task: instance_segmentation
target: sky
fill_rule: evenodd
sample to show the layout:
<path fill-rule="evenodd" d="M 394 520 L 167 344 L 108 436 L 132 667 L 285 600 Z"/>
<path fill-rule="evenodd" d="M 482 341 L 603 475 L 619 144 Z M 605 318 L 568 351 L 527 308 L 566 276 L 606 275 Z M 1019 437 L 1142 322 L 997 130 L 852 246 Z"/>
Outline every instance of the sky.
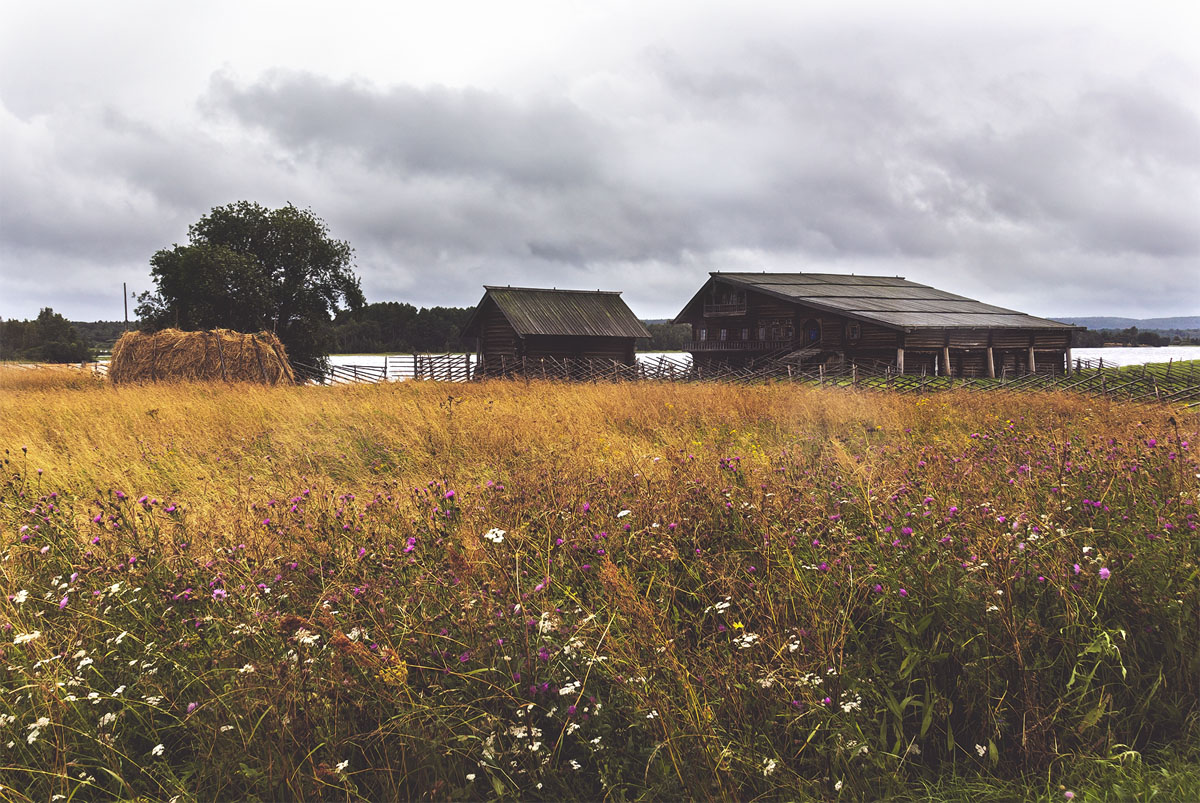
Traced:
<path fill-rule="evenodd" d="M 893 274 L 1034 315 L 1153 317 L 1200 314 L 1200 2 L 753 2 L 574 0 L 482 2 L 19 2 L 0 0 L 0 318 L 32 318 L 46 305 L 74 320 L 121 320 L 123 282 L 132 293 L 153 290 L 148 261 L 156 250 L 187 242 L 187 228 L 214 207 L 242 200 L 308 208 L 355 249 L 355 268 L 368 301 L 403 301 L 419 306 L 471 306 L 489 285 L 618 290 L 639 318 L 672 318 L 714 270 Z"/>

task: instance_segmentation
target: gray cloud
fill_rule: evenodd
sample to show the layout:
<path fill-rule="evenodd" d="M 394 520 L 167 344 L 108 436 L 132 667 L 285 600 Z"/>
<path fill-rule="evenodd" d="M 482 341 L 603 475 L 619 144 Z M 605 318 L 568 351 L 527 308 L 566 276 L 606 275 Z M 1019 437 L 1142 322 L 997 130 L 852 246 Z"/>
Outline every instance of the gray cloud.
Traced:
<path fill-rule="evenodd" d="M 0 129 L 14 146 L 0 153 L 0 251 L 6 287 L 0 315 L 33 315 L 41 304 L 70 303 L 72 317 L 115 317 L 86 301 L 126 276 L 145 283 L 150 253 L 185 238 L 187 225 L 215 205 L 243 198 L 271 205 L 291 202 L 310 207 L 355 248 L 367 298 L 429 304 L 473 304 L 485 283 L 620 288 L 638 313 L 659 318 L 676 313 L 710 270 L 850 270 L 901 275 L 1035 313 L 1178 314 L 1197 310 L 1194 280 L 1200 269 L 1200 118 L 1174 62 L 1105 72 L 1056 49 L 1072 40 L 960 31 L 885 31 L 863 24 L 848 29 L 762 29 L 716 51 L 654 44 L 632 62 L 579 75 L 538 93 L 383 82 L 280 68 L 243 79 L 225 68 L 213 73 L 192 117 L 152 119 L 117 105 L 38 106 L 36 115 L 0 111 Z M 22 277 L 13 265 L 29 266 L 76 295 L 58 295 Z"/>

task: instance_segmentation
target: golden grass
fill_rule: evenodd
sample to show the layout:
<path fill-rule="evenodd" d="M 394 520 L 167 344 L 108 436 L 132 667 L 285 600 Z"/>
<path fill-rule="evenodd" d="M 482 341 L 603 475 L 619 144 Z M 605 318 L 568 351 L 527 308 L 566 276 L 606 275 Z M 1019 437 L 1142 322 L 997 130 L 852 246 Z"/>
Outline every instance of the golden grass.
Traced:
<path fill-rule="evenodd" d="M 1148 426 L 1160 431 L 1169 415 L 1181 420 L 1198 416 L 1162 407 L 1136 406 L 1061 394 L 1022 395 L 950 393 L 925 397 L 780 385 L 747 387 L 719 384 L 573 384 L 495 381 L 469 384 L 407 383 L 381 385 L 273 387 L 203 383 L 116 387 L 76 370 L 0 371 L 0 442 L 11 452 L 27 446 L 30 466 L 74 485 L 186 499 L 193 513 L 226 507 L 231 494 L 246 497 L 293 488 L 306 481 L 328 481 L 345 490 L 361 492 L 384 476 L 405 486 L 435 478 L 463 486 L 514 474 L 555 475 L 564 489 L 586 483 L 599 467 L 639 468 L 648 482 L 666 479 L 667 469 L 646 458 L 692 452 L 738 455 L 752 461 L 804 443 L 862 444 L 868 439 L 896 440 L 907 428 L 936 429 L 938 437 L 956 439 L 1005 418 L 1026 415 L 1049 427 L 1092 421 L 1117 436 Z"/>

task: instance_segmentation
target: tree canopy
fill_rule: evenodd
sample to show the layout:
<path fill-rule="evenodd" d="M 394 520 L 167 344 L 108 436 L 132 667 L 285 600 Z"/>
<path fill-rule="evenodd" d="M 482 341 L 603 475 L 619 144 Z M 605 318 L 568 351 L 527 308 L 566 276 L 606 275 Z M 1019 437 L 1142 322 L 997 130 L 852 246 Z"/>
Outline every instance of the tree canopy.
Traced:
<path fill-rule="evenodd" d="M 323 376 L 333 341 L 331 322 L 334 315 L 345 308 L 358 309 L 365 303 L 358 279 L 352 270 L 353 250 L 347 242 L 331 238 L 324 222 L 310 211 L 288 205 L 273 211 L 253 202 L 242 201 L 214 208 L 188 229 L 189 243 L 156 252 L 149 261 L 157 291 L 140 295 L 137 310 L 143 328 L 152 330 L 172 326 L 186 330 L 224 328 L 246 332 L 273 330 L 287 348 L 299 378 Z"/>

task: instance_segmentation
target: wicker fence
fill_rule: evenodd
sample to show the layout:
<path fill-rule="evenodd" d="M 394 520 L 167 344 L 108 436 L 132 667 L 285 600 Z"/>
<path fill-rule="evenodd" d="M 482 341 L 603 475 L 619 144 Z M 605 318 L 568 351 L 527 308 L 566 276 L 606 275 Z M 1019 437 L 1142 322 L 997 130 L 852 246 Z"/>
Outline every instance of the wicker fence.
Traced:
<path fill-rule="evenodd" d="M 414 380 L 462 382 L 486 378 L 591 382 L 640 381 L 757 383 L 771 381 L 921 394 L 962 388 L 970 392 L 1032 392 L 1063 391 L 1135 401 L 1200 407 L 1200 365 L 1194 362 L 1122 368 L 1101 365 L 1100 361 L 1076 360 L 1072 375 L 1029 375 L 997 379 L 899 375 L 887 364 L 802 367 L 775 360 L 752 367 L 736 367 L 720 363 L 694 364 L 689 358 L 662 356 L 630 366 L 609 360 L 534 358 L 511 360 L 477 365 L 469 355 L 453 354 L 391 356 L 383 365 L 334 365 L 327 374 L 328 384 L 374 383 L 387 381 Z M 86 363 L 79 367 L 101 374 L 107 372 L 105 363 Z"/>

